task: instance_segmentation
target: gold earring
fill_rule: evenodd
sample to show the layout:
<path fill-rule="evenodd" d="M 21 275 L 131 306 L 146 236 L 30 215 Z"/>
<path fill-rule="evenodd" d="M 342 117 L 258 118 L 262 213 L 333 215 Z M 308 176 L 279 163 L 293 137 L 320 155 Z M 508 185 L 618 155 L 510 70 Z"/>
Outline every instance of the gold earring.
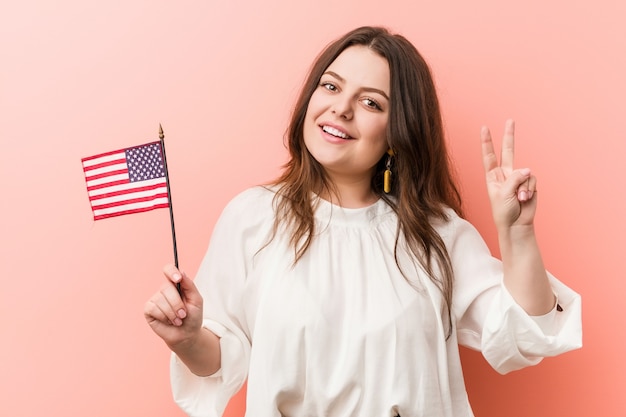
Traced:
<path fill-rule="evenodd" d="M 386 163 L 386 169 L 384 172 L 384 178 L 383 189 L 385 193 L 389 193 L 391 192 L 392 170 L 391 172 L 392 159 L 394 155 L 394 153 L 391 148 L 387 152 L 388 155 Z"/>

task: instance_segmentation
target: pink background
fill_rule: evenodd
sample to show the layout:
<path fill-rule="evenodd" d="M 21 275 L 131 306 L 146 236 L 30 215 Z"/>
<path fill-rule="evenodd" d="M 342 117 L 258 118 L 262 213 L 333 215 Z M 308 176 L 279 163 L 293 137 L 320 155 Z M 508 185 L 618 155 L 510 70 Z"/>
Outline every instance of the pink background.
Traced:
<path fill-rule="evenodd" d="M 0 7 L 0 99 L 1 271 L 0 416 L 183 416 L 171 399 L 168 377 L 168 351 L 143 321 L 143 302 L 161 285 L 161 266 L 173 260 L 167 209 L 93 222 L 80 163 L 81 157 L 156 140 L 159 122 L 165 128 L 181 267 L 193 275 L 204 253 L 213 224 L 225 203 L 242 189 L 275 177 L 286 157 L 281 139 L 294 98 L 312 59 L 327 42 L 360 24 L 387 25 L 412 40 L 432 65 L 440 91 L 447 132 L 461 179 L 468 214 L 492 248 L 496 247 L 480 162 L 479 128 L 486 123 L 499 139 L 505 118 L 517 119 L 518 165 L 531 167 L 539 178 L 540 209 L 536 224 L 547 267 L 584 296 L 584 348 L 506 376 L 496 375 L 476 352 L 463 351 L 468 389 L 477 416 L 626 416 L 626 374 L 624 316 L 625 203 L 624 186 L 626 67 L 626 3 L 620 0 L 440 1 L 393 0 L 379 1 L 194 1 L 134 0 L 128 1 L 30 0 L 6 2 Z M 227 415 L 240 417 L 244 406 L 241 397 L 232 402 Z"/>

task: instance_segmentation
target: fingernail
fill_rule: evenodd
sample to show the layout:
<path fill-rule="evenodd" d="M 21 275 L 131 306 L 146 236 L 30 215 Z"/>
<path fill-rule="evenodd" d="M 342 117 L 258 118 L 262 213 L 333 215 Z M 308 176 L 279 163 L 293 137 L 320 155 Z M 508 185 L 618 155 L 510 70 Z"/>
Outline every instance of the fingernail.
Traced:
<path fill-rule="evenodd" d="M 178 312 L 178 317 L 180 317 L 180 319 L 184 319 L 186 316 L 186 311 L 184 309 L 180 309 Z"/>
<path fill-rule="evenodd" d="M 522 201 L 526 201 L 527 199 L 527 192 L 525 191 L 520 191 L 519 195 L 519 199 Z"/>
<path fill-rule="evenodd" d="M 182 324 L 182 320 L 178 317 L 174 319 L 174 325 L 177 326 L 181 326 Z"/>
<path fill-rule="evenodd" d="M 174 273 L 172 276 L 172 277 L 175 282 L 179 282 L 182 278 L 181 274 L 177 273 Z"/>
<path fill-rule="evenodd" d="M 524 176 L 526 176 L 530 174 L 531 170 L 528 168 L 524 168 L 520 170 L 520 173 Z"/>

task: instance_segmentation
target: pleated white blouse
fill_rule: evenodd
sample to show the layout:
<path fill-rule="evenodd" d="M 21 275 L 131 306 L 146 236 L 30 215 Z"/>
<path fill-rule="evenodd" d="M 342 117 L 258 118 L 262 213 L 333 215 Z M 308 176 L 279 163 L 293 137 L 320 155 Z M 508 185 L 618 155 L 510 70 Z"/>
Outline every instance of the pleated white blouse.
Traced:
<path fill-rule="evenodd" d="M 538 363 L 543 357 L 553 356 L 582 346 L 580 296 L 549 275 L 562 312 L 556 309 L 542 317 L 530 317 L 517 305 L 503 285 L 501 262 L 493 257 L 475 228 L 450 210 L 450 221 L 435 224 L 449 251 L 455 276 L 452 310 L 453 334 L 446 340 L 447 320 L 442 319 L 442 295 L 399 245 L 399 260 L 406 277 L 399 271 L 394 257 L 397 217 L 383 200 L 365 208 L 345 209 L 320 199 L 315 213 L 317 233 L 304 257 L 293 267 L 294 251 L 281 233 L 266 247 L 274 222 L 273 191 L 258 186 L 242 192 L 227 205 L 214 229 L 209 248 L 195 280 L 204 298 L 204 326 L 221 337 L 222 367 L 215 375 L 201 378 L 191 373 L 174 354 L 171 361 L 171 380 L 175 402 L 192 417 L 220 417 L 229 399 L 248 381 L 246 417 L 342 417 L 346 416 L 387 417 L 393 416 L 464 417 L 473 415 L 465 389 L 458 348 L 460 344 L 480 351 L 497 372 L 504 373 Z"/>

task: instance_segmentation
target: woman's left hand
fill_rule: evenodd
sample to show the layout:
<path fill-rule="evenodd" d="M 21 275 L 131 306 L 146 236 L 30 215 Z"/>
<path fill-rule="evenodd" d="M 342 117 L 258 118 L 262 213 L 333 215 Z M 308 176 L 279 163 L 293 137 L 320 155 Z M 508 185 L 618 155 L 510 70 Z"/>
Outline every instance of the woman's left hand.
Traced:
<path fill-rule="evenodd" d="M 503 137 L 500 161 L 495 153 L 490 131 L 487 127 L 483 127 L 481 131 L 482 152 L 488 192 L 492 208 L 493 217 L 497 228 L 501 230 L 515 226 L 532 226 L 537 206 L 536 179 L 528 168 L 514 169 L 513 163 L 514 159 L 514 120 L 507 120 Z"/>

